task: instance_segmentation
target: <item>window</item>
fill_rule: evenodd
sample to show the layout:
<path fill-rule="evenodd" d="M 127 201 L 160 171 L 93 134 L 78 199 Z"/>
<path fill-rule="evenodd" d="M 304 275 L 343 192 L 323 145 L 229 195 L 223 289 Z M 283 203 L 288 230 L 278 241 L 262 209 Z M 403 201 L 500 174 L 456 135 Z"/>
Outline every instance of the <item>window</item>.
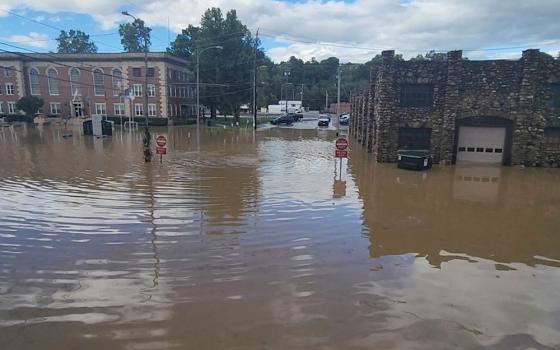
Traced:
<path fill-rule="evenodd" d="M 114 115 L 117 116 L 124 116 L 125 114 L 125 107 L 124 103 L 115 103 L 114 106 Z"/>
<path fill-rule="evenodd" d="M 549 128 L 545 128 L 544 131 L 544 149 L 550 151 L 560 151 L 560 127 L 551 127 Z"/>
<path fill-rule="evenodd" d="M 156 89 L 154 84 L 148 84 L 147 86 L 148 92 L 148 96 L 151 97 L 155 97 L 156 95 Z"/>
<path fill-rule="evenodd" d="M 98 96 L 102 96 L 105 94 L 104 87 L 104 82 L 103 71 L 100 69 L 95 69 L 93 72 L 94 91 L 94 95 Z"/>
<path fill-rule="evenodd" d="M 5 85 L 6 95 L 14 95 L 15 93 L 15 91 L 13 83 L 6 83 Z"/>
<path fill-rule="evenodd" d="M 143 116 L 143 105 L 141 104 L 135 104 L 134 107 L 135 112 L 135 116 Z"/>
<path fill-rule="evenodd" d="M 106 107 L 106 103 L 95 103 L 95 114 L 98 115 L 106 116 L 107 114 Z"/>
<path fill-rule="evenodd" d="M 172 79 L 172 70 L 170 69 L 167 70 L 168 75 L 168 79 Z"/>
<path fill-rule="evenodd" d="M 49 93 L 51 95 L 59 95 L 58 74 L 58 72 L 53 68 L 49 68 L 47 71 L 47 78 Z"/>
<path fill-rule="evenodd" d="M 119 95 L 123 89 L 122 76 L 122 71 L 119 69 L 113 69 L 112 74 L 112 84 L 113 96 L 119 96 Z"/>
<path fill-rule="evenodd" d="M 40 93 L 39 77 L 39 73 L 37 69 L 33 68 L 32 67 L 29 71 L 29 77 L 30 91 L 31 95 L 39 95 Z"/>
<path fill-rule="evenodd" d="M 132 72 L 133 77 L 139 77 L 143 76 L 141 74 L 141 68 L 134 68 L 133 67 Z"/>
<path fill-rule="evenodd" d="M 15 102 L 7 102 L 8 108 L 8 114 L 15 114 L 16 112 Z"/>
<path fill-rule="evenodd" d="M 50 105 L 50 114 L 54 115 L 58 115 L 61 114 L 61 103 L 55 102 L 51 102 Z"/>
<path fill-rule="evenodd" d="M 70 73 L 70 82 L 71 94 L 74 96 L 80 96 L 81 94 L 80 74 L 80 70 L 77 68 L 71 68 Z"/>
<path fill-rule="evenodd" d="M 157 110 L 156 105 L 157 104 L 148 104 L 148 116 L 151 117 L 156 117 Z"/>
<path fill-rule="evenodd" d="M 147 77 L 154 77 L 155 75 L 155 69 L 153 68 L 148 68 L 147 71 Z"/>
<path fill-rule="evenodd" d="M 3 110 L 3 104 L 4 103 L 0 102 L 0 114 L 4 113 Z"/>
<path fill-rule="evenodd" d="M 402 84 L 401 89 L 400 106 L 405 107 L 431 107 L 433 104 L 433 84 Z"/>
<path fill-rule="evenodd" d="M 425 150 L 430 149 L 431 141 L 431 128 L 399 128 L 399 135 L 398 139 L 399 143 L 399 149 L 418 150 Z"/>
<path fill-rule="evenodd" d="M 8 78 L 12 76 L 12 71 L 13 71 L 11 67 L 4 67 L 3 72 L 4 70 L 4 77 L 7 77 Z"/>
<path fill-rule="evenodd" d="M 1 84 L 0 86 L 0 95 L 2 95 L 2 91 L 3 91 Z"/>
<path fill-rule="evenodd" d="M 134 96 L 138 97 L 142 96 L 142 84 L 134 84 L 133 86 Z"/>
<path fill-rule="evenodd" d="M 550 90 L 551 90 L 551 94 L 550 98 L 548 102 L 549 107 L 556 108 L 560 108 L 560 83 L 555 83 L 553 84 L 549 84 Z"/>

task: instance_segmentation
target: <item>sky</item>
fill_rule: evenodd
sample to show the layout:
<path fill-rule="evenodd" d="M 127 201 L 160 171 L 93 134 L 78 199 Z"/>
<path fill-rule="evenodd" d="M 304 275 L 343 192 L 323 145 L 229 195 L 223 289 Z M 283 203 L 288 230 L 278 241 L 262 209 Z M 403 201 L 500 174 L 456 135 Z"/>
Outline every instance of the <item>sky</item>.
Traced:
<path fill-rule="evenodd" d="M 56 51 L 56 38 L 60 30 L 79 29 L 89 34 L 101 52 L 117 52 L 121 50 L 118 25 L 129 20 L 120 13 L 125 10 L 144 20 L 152 29 L 152 51 L 164 51 L 180 30 L 190 24 L 198 25 L 202 14 L 208 7 L 220 7 L 224 13 L 232 8 L 253 33 L 258 29 L 263 47 L 273 61 L 279 62 L 293 56 L 307 60 L 313 57 L 319 60 L 334 56 L 338 57 L 344 62 L 363 63 L 383 50 L 392 49 L 407 58 L 432 50 L 444 52 L 456 49 L 464 50 L 463 56 L 473 59 L 519 58 L 523 49 L 538 48 L 555 56 L 560 52 L 560 0 L 363 0 L 341 1 L 295 0 L 138 0 L 133 3 L 125 0 L 3 0 L 0 4 L 0 50 L 17 50 L 4 44 L 16 45 L 22 52 L 41 52 Z"/>

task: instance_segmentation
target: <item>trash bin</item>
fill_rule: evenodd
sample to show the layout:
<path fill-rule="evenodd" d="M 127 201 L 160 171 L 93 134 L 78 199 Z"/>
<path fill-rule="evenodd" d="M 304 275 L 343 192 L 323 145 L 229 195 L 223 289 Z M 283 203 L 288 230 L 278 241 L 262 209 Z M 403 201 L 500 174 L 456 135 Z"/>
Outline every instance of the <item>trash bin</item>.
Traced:
<path fill-rule="evenodd" d="M 432 166 L 432 158 L 430 154 L 429 150 L 398 150 L 398 168 L 412 170 L 421 170 L 430 169 Z"/>

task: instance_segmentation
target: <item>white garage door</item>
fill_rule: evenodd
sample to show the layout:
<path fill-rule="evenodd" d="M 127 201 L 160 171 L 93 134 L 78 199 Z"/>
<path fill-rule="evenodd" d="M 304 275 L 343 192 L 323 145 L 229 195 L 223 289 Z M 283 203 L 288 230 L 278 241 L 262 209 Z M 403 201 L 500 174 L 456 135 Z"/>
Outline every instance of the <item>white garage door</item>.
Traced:
<path fill-rule="evenodd" d="M 459 128 L 459 135 L 457 153 L 457 162 L 464 161 L 486 163 L 502 163 L 504 150 L 505 138 L 505 128 L 501 127 L 469 127 L 465 126 Z"/>

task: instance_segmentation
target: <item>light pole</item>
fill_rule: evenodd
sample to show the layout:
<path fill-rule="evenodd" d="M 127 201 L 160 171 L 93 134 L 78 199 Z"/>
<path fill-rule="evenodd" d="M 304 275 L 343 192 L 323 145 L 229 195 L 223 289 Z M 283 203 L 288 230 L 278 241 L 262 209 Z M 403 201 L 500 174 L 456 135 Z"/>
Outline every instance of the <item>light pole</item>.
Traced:
<path fill-rule="evenodd" d="M 200 116 L 199 95 L 199 58 L 201 54 L 207 50 L 212 49 L 223 49 L 223 46 L 217 45 L 213 46 L 207 47 L 199 51 L 197 47 L 197 49 L 196 58 L 197 56 L 196 69 L 197 69 L 196 76 L 196 85 L 197 101 L 196 105 L 197 111 L 197 126 L 199 126 L 200 120 Z"/>
<path fill-rule="evenodd" d="M 151 162 L 152 155 L 151 146 L 151 137 L 148 126 L 149 121 L 148 118 L 148 59 L 148 52 L 147 33 L 145 29 L 142 29 L 142 34 L 144 41 L 144 89 L 144 97 L 143 110 L 145 126 L 144 133 L 143 146 L 143 150 L 145 162 Z M 125 16 L 128 16 L 134 19 L 133 25 L 135 26 L 138 19 L 134 16 L 126 11 L 122 11 L 121 14 Z"/>
<path fill-rule="evenodd" d="M 288 114 L 288 92 L 286 88 L 286 93 L 285 108 L 285 113 Z M 281 85 L 281 100 L 283 95 L 283 90 L 284 86 L 288 87 L 286 86 L 292 85 L 292 83 L 285 83 Z"/>

